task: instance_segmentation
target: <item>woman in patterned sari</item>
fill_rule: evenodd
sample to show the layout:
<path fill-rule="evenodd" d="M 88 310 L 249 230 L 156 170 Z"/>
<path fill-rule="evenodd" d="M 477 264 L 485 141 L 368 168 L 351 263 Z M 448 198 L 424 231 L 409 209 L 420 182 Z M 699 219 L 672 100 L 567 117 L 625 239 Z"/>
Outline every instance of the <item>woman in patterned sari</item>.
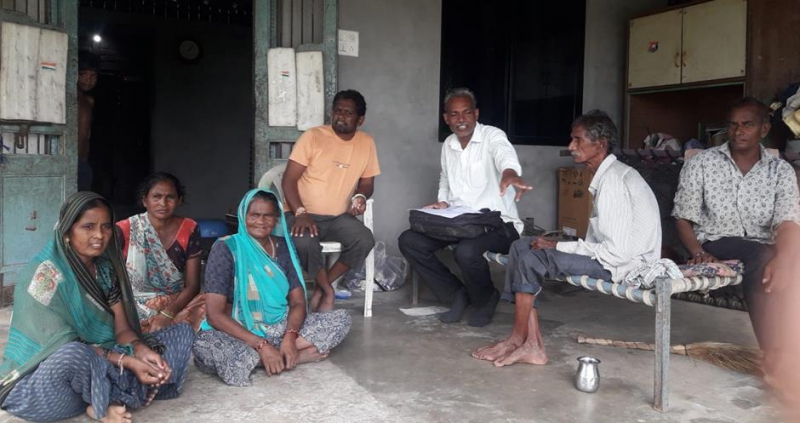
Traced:
<path fill-rule="evenodd" d="M 54 421 L 73 417 L 85 412 L 91 417 L 106 422 L 130 422 L 133 416 L 127 411 L 148 405 L 154 399 L 176 398 L 184 381 L 194 333 L 188 325 L 176 325 L 149 335 L 142 335 L 128 279 L 116 241 L 111 207 L 104 198 L 92 192 L 79 192 L 68 197 L 62 206 L 52 241 L 20 272 L 15 291 L 14 311 L 0 374 L 0 405 L 13 415 L 32 421 Z"/>
<path fill-rule="evenodd" d="M 218 240 L 212 248 L 208 260 L 204 285 L 207 305 L 207 320 L 203 324 L 193 347 L 196 366 L 203 372 L 219 375 L 226 384 L 237 386 L 250 386 L 250 374 L 256 366 L 263 365 L 268 376 L 292 369 L 298 364 L 323 360 L 328 356 L 330 350 L 341 342 L 349 330 L 352 320 L 345 310 L 306 314 L 306 294 L 298 259 L 291 238 L 288 234 L 282 209 L 275 195 L 267 191 L 255 189 L 247 193 L 238 208 L 239 229 L 237 234 Z"/>
<path fill-rule="evenodd" d="M 187 322 L 197 331 L 205 313 L 204 296 L 198 295 L 200 288 L 200 234 L 198 225 L 194 220 L 175 215 L 175 210 L 181 203 L 185 194 L 184 187 L 174 175 L 164 172 L 157 172 L 148 177 L 139 188 L 139 198 L 147 211 L 116 223 L 121 233 L 120 239 L 124 241 L 122 249 L 142 326 L 144 332 L 156 331 L 172 324 Z"/>

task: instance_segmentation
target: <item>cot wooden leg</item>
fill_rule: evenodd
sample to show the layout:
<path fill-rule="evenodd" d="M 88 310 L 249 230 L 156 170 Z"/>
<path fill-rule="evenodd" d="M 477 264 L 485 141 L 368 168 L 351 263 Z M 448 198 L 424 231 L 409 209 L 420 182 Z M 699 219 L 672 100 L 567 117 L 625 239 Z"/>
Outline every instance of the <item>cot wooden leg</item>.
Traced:
<path fill-rule="evenodd" d="M 661 412 L 666 412 L 669 406 L 669 366 L 671 317 L 670 304 L 671 299 L 667 287 L 667 281 L 663 280 L 658 280 L 656 284 L 656 302 L 655 306 L 656 310 L 655 335 L 655 366 L 654 389 L 654 409 Z"/>

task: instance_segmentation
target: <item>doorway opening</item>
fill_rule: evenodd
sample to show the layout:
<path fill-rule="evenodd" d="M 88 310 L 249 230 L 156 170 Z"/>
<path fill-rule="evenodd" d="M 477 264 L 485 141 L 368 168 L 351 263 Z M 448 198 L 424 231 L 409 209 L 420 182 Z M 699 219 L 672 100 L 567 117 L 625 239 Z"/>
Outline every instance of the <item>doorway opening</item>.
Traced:
<path fill-rule="evenodd" d="M 220 218 L 232 207 L 248 186 L 253 130 L 252 91 L 252 0 L 81 0 L 79 11 L 79 47 L 96 55 L 99 60 L 98 83 L 88 94 L 94 97 L 94 103 L 89 162 L 94 174 L 92 189 L 108 198 L 114 206 L 120 220 L 143 210 L 137 195 L 137 187 L 152 171 L 165 171 L 175 174 L 187 188 L 188 199 L 178 213 L 194 218 Z"/>

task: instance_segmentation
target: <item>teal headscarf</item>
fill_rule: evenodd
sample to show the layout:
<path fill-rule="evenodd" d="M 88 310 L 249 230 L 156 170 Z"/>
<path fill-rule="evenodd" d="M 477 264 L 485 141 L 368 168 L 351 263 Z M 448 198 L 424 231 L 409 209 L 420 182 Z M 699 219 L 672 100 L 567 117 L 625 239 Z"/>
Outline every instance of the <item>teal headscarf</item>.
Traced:
<path fill-rule="evenodd" d="M 129 325 L 137 334 L 141 334 L 138 316 L 134 307 L 133 296 L 116 238 L 116 232 L 111 230 L 111 239 L 103 255 L 95 259 L 97 278 L 92 275 L 64 238 L 87 205 L 99 201 L 110 209 L 112 222 L 114 217 L 113 210 L 104 198 L 92 192 L 78 192 L 69 196 L 61 208 L 58 222 L 53 232 L 53 237 L 47 245 L 19 274 L 14 296 L 14 310 L 7 345 L 0 370 L 0 403 L 11 390 L 17 381 L 34 370 L 41 362 L 66 343 L 77 340 L 109 348 L 129 349 L 130 345 L 122 346 L 116 344 L 114 325 L 114 315 L 108 304 L 107 294 L 116 280 L 120 287 L 121 300 Z M 142 339 L 158 352 L 163 353 L 163 346 L 154 338 L 147 336 Z"/>
<path fill-rule="evenodd" d="M 232 318 L 256 335 L 265 336 L 264 326 L 278 323 L 287 316 L 289 306 L 287 297 L 289 292 L 288 272 L 296 272 L 305 293 L 305 286 L 297 254 L 287 227 L 282 205 L 277 196 L 270 191 L 262 189 L 254 189 L 247 192 L 238 207 L 238 233 L 216 241 L 224 242 L 228 247 L 234 259 L 234 292 L 232 312 Z M 271 235 L 280 238 L 277 244 L 283 243 L 289 251 L 292 261 L 292 268 L 282 269 L 279 265 L 247 231 L 246 219 L 249 206 L 259 192 L 275 196 L 279 214 L 278 221 Z M 203 331 L 212 328 L 205 321 L 202 326 Z"/>

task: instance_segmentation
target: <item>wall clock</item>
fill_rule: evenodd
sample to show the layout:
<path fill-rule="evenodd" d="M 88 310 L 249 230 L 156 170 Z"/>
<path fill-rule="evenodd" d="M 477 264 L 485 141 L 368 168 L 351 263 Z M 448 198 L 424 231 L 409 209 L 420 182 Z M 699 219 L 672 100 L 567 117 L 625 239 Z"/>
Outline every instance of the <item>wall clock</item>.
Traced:
<path fill-rule="evenodd" d="M 193 64 L 199 62 L 202 57 L 202 48 L 199 43 L 195 40 L 191 39 L 182 39 L 178 44 L 178 49 L 177 53 L 180 60 L 184 62 Z"/>

